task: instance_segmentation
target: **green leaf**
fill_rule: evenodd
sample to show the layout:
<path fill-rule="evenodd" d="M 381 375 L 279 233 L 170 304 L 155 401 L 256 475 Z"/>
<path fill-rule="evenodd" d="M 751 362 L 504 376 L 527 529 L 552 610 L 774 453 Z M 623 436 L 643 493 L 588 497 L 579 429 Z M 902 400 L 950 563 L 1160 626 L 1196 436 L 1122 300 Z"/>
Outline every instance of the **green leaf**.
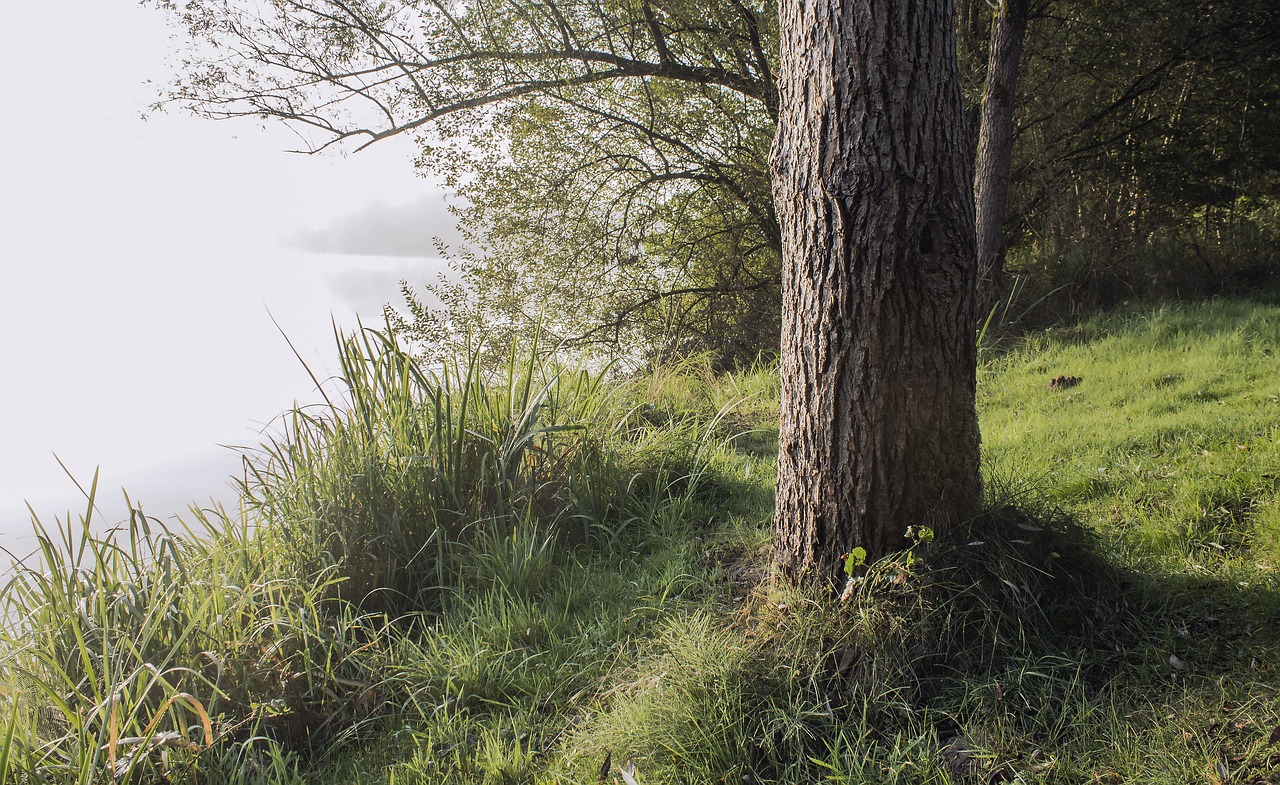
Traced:
<path fill-rule="evenodd" d="M 850 553 L 846 555 L 844 569 L 846 574 L 851 575 L 856 568 L 863 565 L 866 561 L 867 553 L 865 549 L 860 547 L 854 547 Z"/>

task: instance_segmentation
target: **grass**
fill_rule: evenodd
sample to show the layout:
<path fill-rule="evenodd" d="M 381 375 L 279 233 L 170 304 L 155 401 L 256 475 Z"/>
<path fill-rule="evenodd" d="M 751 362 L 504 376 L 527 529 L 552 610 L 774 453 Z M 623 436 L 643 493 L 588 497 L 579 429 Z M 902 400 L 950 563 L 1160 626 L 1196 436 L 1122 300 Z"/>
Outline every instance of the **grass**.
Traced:
<path fill-rule="evenodd" d="M 499 360 L 476 353 L 428 374 L 383 330 L 340 337 L 341 387 L 324 406 L 290 412 L 249 462 L 242 511 L 199 511 L 190 532 L 172 532 L 139 514 L 118 530 L 96 535 L 91 512 L 38 529 L 41 553 L 12 573 L 0 646 L 0 781 L 162 783 L 917 783 L 1267 783 L 1280 781 L 1280 482 L 1280 308 L 1239 300 L 1121 311 L 1070 327 L 1031 334 L 984 363 L 979 384 L 989 503 L 965 534 L 866 566 L 842 601 L 771 582 L 767 568 L 776 439 L 777 371 L 767 367 L 719 376 L 697 359 L 627 379 L 545 358 L 534 345 Z M 1072 388 L 1048 388 L 1058 375 L 1082 377 Z"/>
<path fill-rule="evenodd" d="M 1280 486 L 1280 323 L 1276 308 L 1239 301 L 1213 301 L 1199 305 L 1123 311 L 1072 328 L 1036 335 L 1019 349 L 985 367 L 982 389 L 984 453 L 992 474 L 1020 478 L 1086 519 L 1098 522 L 1116 546 L 1156 567 L 1233 564 L 1247 570 L 1251 559 L 1266 574 L 1279 564 L 1280 530 L 1276 525 Z M 1060 375 L 1081 376 L 1081 384 L 1061 392 L 1045 390 L 1046 380 Z"/>

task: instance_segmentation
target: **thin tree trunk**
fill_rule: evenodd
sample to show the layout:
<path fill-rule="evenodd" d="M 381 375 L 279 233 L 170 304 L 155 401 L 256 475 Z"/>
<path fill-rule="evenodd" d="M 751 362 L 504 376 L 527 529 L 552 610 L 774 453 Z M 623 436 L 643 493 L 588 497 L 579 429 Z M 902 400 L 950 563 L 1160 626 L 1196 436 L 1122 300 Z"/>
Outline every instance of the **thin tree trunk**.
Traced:
<path fill-rule="evenodd" d="M 949 0 L 782 0 L 781 115 L 773 152 L 774 195 L 783 236 L 782 404 L 777 493 L 775 552 L 780 566 L 796 580 L 840 580 L 841 555 L 860 545 L 873 557 L 901 546 L 908 525 L 927 525 L 940 533 L 967 515 L 980 500 L 979 437 L 975 406 L 975 263 L 972 178 L 956 66 L 953 10 Z"/>
<path fill-rule="evenodd" d="M 1001 0 L 993 20 L 988 59 L 988 67 L 982 103 L 974 188 L 976 205 L 976 233 L 979 279 L 979 299 L 982 309 L 993 307 L 1004 287 L 1004 265 L 1006 249 L 1004 227 L 1011 174 L 1016 90 L 1030 0 Z"/>

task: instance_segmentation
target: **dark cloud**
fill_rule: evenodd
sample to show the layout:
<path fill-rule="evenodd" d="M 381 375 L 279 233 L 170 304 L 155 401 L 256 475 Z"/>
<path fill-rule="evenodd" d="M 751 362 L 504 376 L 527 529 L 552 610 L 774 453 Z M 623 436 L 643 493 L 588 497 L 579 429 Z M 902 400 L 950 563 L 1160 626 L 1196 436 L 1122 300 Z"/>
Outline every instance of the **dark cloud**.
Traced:
<path fill-rule="evenodd" d="M 455 218 L 449 211 L 444 192 L 437 192 L 406 203 L 396 205 L 374 202 L 357 212 L 335 219 L 326 227 L 300 229 L 282 240 L 287 246 L 316 253 L 400 257 L 439 257 L 436 238 L 454 247 L 460 240 Z"/>

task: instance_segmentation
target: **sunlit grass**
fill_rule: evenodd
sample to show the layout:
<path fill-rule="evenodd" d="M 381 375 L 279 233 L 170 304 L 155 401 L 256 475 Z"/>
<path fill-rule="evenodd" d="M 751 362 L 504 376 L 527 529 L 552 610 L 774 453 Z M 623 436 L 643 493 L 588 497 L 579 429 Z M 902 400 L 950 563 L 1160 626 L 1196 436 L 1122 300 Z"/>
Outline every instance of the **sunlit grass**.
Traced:
<path fill-rule="evenodd" d="M 1131 311 L 1093 320 L 1075 328 L 1034 336 L 1025 346 L 987 367 L 980 383 L 984 452 L 992 473 L 1021 479 L 1093 522 L 1120 548 L 1170 567 L 1182 562 L 1201 564 L 1251 560 L 1272 568 L 1278 564 L 1275 513 L 1280 494 L 1280 311 L 1275 306 L 1216 301 L 1198 305 Z M 1048 380 L 1059 375 L 1081 376 L 1081 384 L 1064 390 L 1046 389 Z"/>
<path fill-rule="evenodd" d="M 385 330 L 338 337 L 341 369 L 337 387 L 322 406 L 294 409 L 262 447 L 247 454 L 241 512 L 192 510 L 192 530 L 177 534 L 136 511 L 125 526 L 99 533 L 91 487 L 84 515 L 36 527 L 38 554 L 17 567 L 3 594 L 5 622 L 0 639 L 0 773 L 41 782 L 156 782 L 184 776 L 203 781 L 276 782 L 297 778 L 302 759 L 312 767 L 399 715 L 421 716 L 448 696 L 425 696 L 417 675 L 431 671 L 425 651 L 447 651 L 447 669 L 477 668 L 467 693 L 490 701 L 538 692 L 566 676 L 528 653 L 568 634 L 570 606 L 550 610 L 531 599 L 603 545 L 616 550 L 668 529 L 682 535 L 714 481 L 709 456 L 721 438 L 716 413 L 680 412 L 651 423 L 603 384 L 605 373 L 547 360 L 535 348 L 513 350 L 505 363 L 481 363 L 475 354 L 431 372 L 421 369 Z M 452 614 L 463 614 L 489 648 L 468 659 L 465 646 L 432 644 L 434 630 Z M 488 661 L 499 646 L 518 660 Z"/>
<path fill-rule="evenodd" d="M 264 783 L 657 783 L 1280 782 L 1280 593 L 1275 570 L 1280 553 L 1280 309 L 1235 301 L 1137 309 L 1026 337 L 980 371 L 988 510 L 962 534 L 865 567 L 842 600 L 773 583 L 768 569 L 777 427 L 777 370 L 766 366 L 724 376 L 697 359 L 628 377 L 548 357 L 535 346 L 424 370 L 383 330 L 340 337 L 341 375 L 325 405 L 289 412 L 250 463 L 244 511 L 203 511 L 188 522 L 205 537 L 172 532 L 139 514 L 117 531 L 96 535 L 91 513 L 38 530 L 41 551 L 6 587 L 0 678 L 0 782 Z M 1081 377 L 1075 387 L 1049 388 L 1058 375 Z"/>

